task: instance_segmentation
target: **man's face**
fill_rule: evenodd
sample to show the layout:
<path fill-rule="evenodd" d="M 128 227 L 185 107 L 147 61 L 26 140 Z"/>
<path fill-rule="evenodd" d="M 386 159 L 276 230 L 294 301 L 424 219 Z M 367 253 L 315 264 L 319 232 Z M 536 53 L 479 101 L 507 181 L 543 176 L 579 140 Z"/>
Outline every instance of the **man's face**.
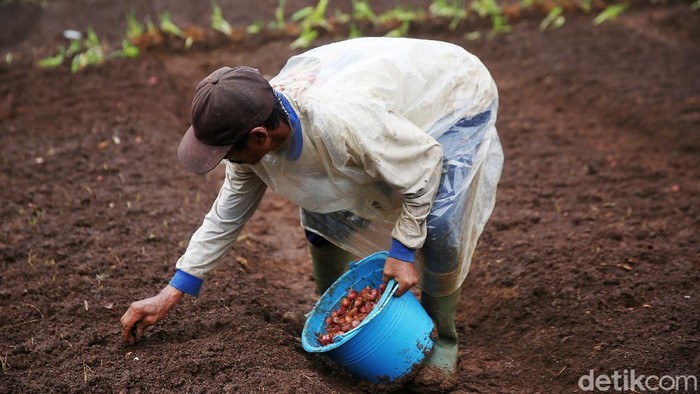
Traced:
<path fill-rule="evenodd" d="M 237 150 L 233 147 L 225 157 L 225 159 L 238 164 L 256 164 L 270 151 L 263 146 L 257 143 L 253 138 L 249 138 L 248 141 L 243 149 Z"/>

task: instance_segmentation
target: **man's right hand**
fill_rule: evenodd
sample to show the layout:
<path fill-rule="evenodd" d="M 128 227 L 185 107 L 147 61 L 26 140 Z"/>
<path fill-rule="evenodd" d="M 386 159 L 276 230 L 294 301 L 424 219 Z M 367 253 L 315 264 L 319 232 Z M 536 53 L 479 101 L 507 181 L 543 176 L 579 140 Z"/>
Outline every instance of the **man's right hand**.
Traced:
<path fill-rule="evenodd" d="M 163 319 L 167 314 L 177 303 L 182 296 L 183 292 L 169 285 L 168 285 L 156 296 L 137 301 L 132 303 L 129 308 L 121 318 L 123 341 L 129 344 L 133 344 L 142 337 L 145 329 Z"/>

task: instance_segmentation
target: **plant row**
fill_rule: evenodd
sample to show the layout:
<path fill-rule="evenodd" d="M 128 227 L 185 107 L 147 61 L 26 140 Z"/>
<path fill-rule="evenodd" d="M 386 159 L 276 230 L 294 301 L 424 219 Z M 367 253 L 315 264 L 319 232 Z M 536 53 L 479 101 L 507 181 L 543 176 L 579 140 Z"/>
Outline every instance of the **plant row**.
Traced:
<path fill-rule="evenodd" d="M 406 36 L 413 25 L 435 25 L 454 31 L 472 20 L 488 21 L 490 28 L 487 35 L 507 33 L 511 30 L 511 22 L 518 19 L 521 13 L 531 9 L 544 12 L 544 17 L 539 25 L 542 30 L 557 28 L 565 23 L 565 12 L 580 10 L 586 13 L 596 10 L 597 14 L 593 19 L 593 24 L 601 24 L 618 16 L 628 8 L 628 3 L 609 4 L 602 0 L 521 0 L 517 3 L 502 5 L 496 0 L 435 0 L 425 9 L 398 7 L 379 13 L 372 8 L 369 0 L 352 0 L 350 12 L 329 9 L 329 0 L 319 0 L 316 5 L 301 8 L 287 17 L 285 0 L 279 0 L 272 22 L 257 21 L 247 26 L 233 26 L 225 18 L 222 8 L 213 0 L 211 9 L 210 24 L 207 28 L 192 26 L 184 28 L 173 22 L 168 11 L 159 14 L 157 23 L 147 17 L 140 21 L 132 11 L 126 15 L 126 32 L 120 48 L 112 49 L 100 40 L 93 29 L 88 29 L 86 33 L 70 30 L 65 31 L 63 36 L 70 41 L 67 46 L 59 45 L 54 54 L 39 61 L 38 66 L 47 68 L 58 67 L 69 62 L 72 73 L 88 67 L 97 65 L 114 58 L 134 58 L 140 56 L 142 51 L 167 43 L 175 43 L 185 49 L 190 49 L 196 42 L 205 42 L 213 33 L 232 41 L 240 41 L 249 36 L 264 33 L 292 38 L 291 49 L 307 48 L 313 45 L 316 39 L 325 32 L 337 33 L 342 32 L 349 38 L 360 37 L 368 33 L 395 37 Z M 464 39 L 471 40 L 482 38 L 482 31 L 476 30 L 464 34 Z M 696 0 L 691 7 L 697 10 L 700 0 Z"/>

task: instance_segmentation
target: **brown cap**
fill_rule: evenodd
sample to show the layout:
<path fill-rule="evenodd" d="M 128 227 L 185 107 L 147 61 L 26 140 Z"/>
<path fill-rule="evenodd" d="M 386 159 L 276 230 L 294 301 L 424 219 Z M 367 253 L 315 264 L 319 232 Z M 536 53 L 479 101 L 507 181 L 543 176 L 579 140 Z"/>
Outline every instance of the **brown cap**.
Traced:
<path fill-rule="evenodd" d="M 178 147 L 178 158 L 187 169 L 200 174 L 210 171 L 224 158 L 234 144 L 253 128 L 262 125 L 272 112 L 274 100 L 274 93 L 271 86 L 257 69 L 242 66 L 232 68 L 223 66 L 205 78 L 197 85 L 192 103 L 191 126 L 184 135 Z"/>

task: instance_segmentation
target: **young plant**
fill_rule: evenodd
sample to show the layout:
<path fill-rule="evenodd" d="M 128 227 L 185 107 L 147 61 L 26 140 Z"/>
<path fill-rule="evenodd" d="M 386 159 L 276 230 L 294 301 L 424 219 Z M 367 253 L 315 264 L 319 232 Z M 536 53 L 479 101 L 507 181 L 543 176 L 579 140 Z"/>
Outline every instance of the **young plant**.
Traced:
<path fill-rule="evenodd" d="M 353 38 L 362 37 L 363 33 L 359 24 L 369 23 L 375 26 L 378 22 L 378 18 L 371 8 L 367 0 L 352 0 L 352 10 L 348 22 L 340 18 L 336 18 L 342 23 L 346 24 L 349 23 L 349 31 L 348 38 Z"/>
<path fill-rule="evenodd" d="M 360 28 L 354 24 L 351 24 L 348 36 L 348 38 L 356 38 L 364 36 Z"/>
<path fill-rule="evenodd" d="M 497 4 L 495 0 L 477 0 L 472 3 L 472 7 L 480 17 L 484 18 L 488 16 L 491 18 L 492 24 L 492 29 L 491 34 L 496 34 L 509 32 L 511 29 L 507 22 L 507 18 L 503 15 L 501 7 Z"/>
<path fill-rule="evenodd" d="M 436 0 L 430 5 L 429 10 L 430 14 L 439 18 L 447 18 L 452 20 L 448 26 L 450 30 L 455 30 L 467 17 L 467 11 L 465 7 L 465 0 Z"/>
<path fill-rule="evenodd" d="M 343 12 L 340 8 L 336 8 L 334 11 L 334 17 L 336 22 L 341 25 L 345 25 L 349 23 L 352 19 L 351 15 L 348 14 Z"/>
<path fill-rule="evenodd" d="M 148 16 L 146 18 L 146 31 L 149 36 L 160 36 L 161 34 L 160 30 L 158 28 Z"/>
<path fill-rule="evenodd" d="M 290 45 L 290 49 L 305 48 L 310 47 L 319 35 L 318 31 L 312 28 L 303 28 L 299 36 Z"/>
<path fill-rule="evenodd" d="M 220 32 L 229 37 L 232 34 L 233 30 L 229 22 L 224 19 L 221 7 L 214 1 L 212 1 L 212 6 L 211 25 L 212 29 Z"/>
<path fill-rule="evenodd" d="M 402 21 L 400 25 L 396 28 L 391 30 L 384 35 L 387 37 L 406 37 L 408 34 L 410 27 L 410 22 L 408 21 Z"/>
<path fill-rule="evenodd" d="M 581 5 L 581 9 L 586 13 L 589 13 L 591 9 L 591 1 L 593 0 L 583 0 Z"/>
<path fill-rule="evenodd" d="M 57 47 L 57 53 L 41 59 L 38 62 L 38 66 L 45 68 L 54 68 L 58 67 L 64 63 L 66 56 L 66 49 L 62 46 Z"/>
<path fill-rule="evenodd" d="M 301 32 L 299 36 L 290 46 L 292 49 L 301 48 L 308 48 L 318 36 L 319 32 L 315 29 L 320 27 L 330 31 L 330 26 L 326 19 L 326 12 L 329 0 L 319 0 L 319 3 L 314 7 L 310 6 L 300 9 L 291 16 L 291 21 L 298 22 L 301 28 Z"/>
<path fill-rule="evenodd" d="M 399 26 L 393 29 L 385 35 L 389 37 L 403 37 L 407 35 L 412 22 L 422 19 L 424 15 L 418 12 L 411 10 L 397 7 L 379 16 L 379 22 L 383 24 L 392 24 L 398 22 Z"/>
<path fill-rule="evenodd" d="M 124 39 L 122 42 L 122 49 L 114 54 L 114 57 L 136 58 L 140 55 L 140 51 L 139 47 L 135 45 L 128 39 Z"/>
<path fill-rule="evenodd" d="M 179 38 L 183 38 L 183 33 L 181 28 L 171 21 L 169 11 L 165 11 L 159 15 L 160 22 L 159 26 L 161 31 L 165 33 L 173 35 Z"/>
<path fill-rule="evenodd" d="M 376 24 L 378 22 L 378 18 L 371 8 L 369 4 L 368 0 L 352 0 L 352 19 L 358 22 L 368 22 L 372 24 Z"/>
<path fill-rule="evenodd" d="M 620 3 L 622 4 L 617 4 L 609 6 L 598 15 L 593 21 L 594 25 L 599 25 L 605 22 L 615 19 L 625 11 L 626 11 L 630 4 L 624 3 Z"/>
<path fill-rule="evenodd" d="M 481 38 L 481 32 L 477 31 L 474 31 L 467 33 L 464 35 L 464 39 L 468 41 L 473 41 L 477 40 Z"/>
<path fill-rule="evenodd" d="M 144 41 L 144 25 L 137 20 L 132 9 L 126 16 L 127 31 L 126 29 L 126 38 L 122 40 L 122 49 L 111 54 L 110 57 L 118 57 L 135 58 L 140 55 L 140 46 Z"/>
<path fill-rule="evenodd" d="M 261 21 L 258 21 L 254 22 L 246 28 L 246 32 L 253 35 L 258 34 L 263 31 L 264 27 L 264 23 Z"/>
<path fill-rule="evenodd" d="M 541 30 L 545 30 L 550 27 L 557 28 L 561 27 L 564 24 L 565 20 L 564 16 L 562 14 L 563 10 L 561 6 L 556 6 L 558 7 L 553 7 L 545 18 L 540 24 L 539 29 Z"/>
<path fill-rule="evenodd" d="M 144 33 L 144 25 L 137 20 L 132 9 L 127 15 L 126 20 L 127 26 L 127 30 L 126 35 L 127 39 L 133 43 L 137 43 L 140 42 Z"/>
<path fill-rule="evenodd" d="M 271 30 L 284 30 L 286 27 L 285 12 L 286 0 L 279 0 L 277 7 L 275 9 L 274 15 L 275 19 L 274 22 L 270 22 L 268 25 Z"/>
<path fill-rule="evenodd" d="M 87 67 L 102 64 L 105 60 L 105 54 L 104 49 L 97 35 L 92 29 L 88 29 L 87 36 L 82 44 L 85 49 L 84 51 L 75 55 L 72 60 L 71 65 L 71 71 L 75 73 Z"/>
<path fill-rule="evenodd" d="M 62 44 L 58 46 L 56 54 L 47 57 L 39 60 L 38 65 L 43 68 L 55 68 L 61 66 L 66 59 L 70 58 L 82 49 L 82 34 L 74 31 L 70 31 L 71 34 L 65 34 L 63 35 L 71 41 L 67 50 Z"/>

